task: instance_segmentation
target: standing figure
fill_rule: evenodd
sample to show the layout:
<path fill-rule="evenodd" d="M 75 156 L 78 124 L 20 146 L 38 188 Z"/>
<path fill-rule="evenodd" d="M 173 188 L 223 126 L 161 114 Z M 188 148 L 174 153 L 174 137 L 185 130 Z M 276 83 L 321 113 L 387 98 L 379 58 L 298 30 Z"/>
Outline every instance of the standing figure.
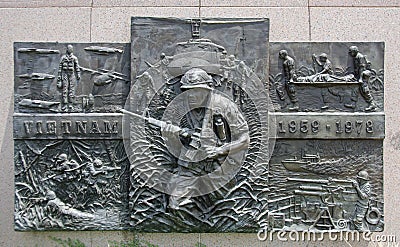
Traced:
<path fill-rule="evenodd" d="M 140 112 L 144 110 L 147 106 L 147 105 L 150 101 L 152 96 L 155 93 L 154 88 L 154 81 L 151 75 L 150 75 L 147 71 L 135 78 L 139 81 L 135 84 L 136 89 L 135 96 L 136 103 L 135 104 L 135 109 L 133 109 L 137 112 Z"/>
<path fill-rule="evenodd" d="M 75 95 L 75 89 L 76 85 L 80 79 L 80 69 L 77 57 L 73 55 L 73 48 L 72 44 L 67 46 L 66 54 L 62 56 L 61 60 L 59 64 L 57 83 L 58 88 L 62 89 L 62 96 L 61 105 L 62 109 L 61 110 L 65 112 L 74 110 L 73 107 Z"/>
<path fill-rule="evenodd" d="M 161 69 L 162 75 L 165 81 L 167 81 L 172 78 L 171 74 L 169 73 L 168 68 L 167 68 L 170 63 L 170 62 L 173 58 L 172 56 L 168 56 L 164 53 L 161 53 L 160 58 L 161 60 L 159 65 Z"/>
<path fill-rule="evenodd" d="M 231 86 L 234 79 L 234 72 L 237 68 L 236 61 L 236 59 L 234 55 L 229 55 L 226 59 L 224 64 L 222 67 L 224 70 L 222 81 L 226 81 L 227 83 L 227 88 L 231 88 L 233 86 Z"/>
<path fill-rule="evenodd" d="M 364 111 L 373 111 L 376 109 L 376 105 L 372 96 L 368 85 L 370 76 L 368 72 L 370 69 L 370 64 L 367 60 L 365 56 L 359 52 L 358 46 L 351 46 L 349 49 L 349 54 L 352 58 L 352 67 L 353 71 L 351 72 L 359 83 L 359 89 L 360 93 L 365 100 L 368 104 Z M 358 96 L 357 92 L 351 100 L 356 103 Z M 351 108 L 355 108 L 355 104 L 348 104 L 344 106 Z"/>
<path fill-rule="evenodd" d="M 246 102 L 247 98 L 244 90 L 247 86 L 247 81 L 250 77 L 250 72 L 249 68 L 245 65 L 244 61 L 242 61 L 237 65 L 237 69 L 238 77 L 240 78 L 236 78 L 237 82 L 234 82 L 233 87 L 233 98 L 235 103 L 241 102 L 239 103 L 242 105 Z"/>
<path fill-rule="evenodd" d="M 286 50 L 282 50 L 280 51 L 279 52 L 279 57 L 283 62 L 283 82 L 288 96 L 292 104 L 292 107 L 288 107 L 290 111 L 295 111 L 299 110 L 298 100 L 296 96 L 296 93 L 294 84 L 293 84 L 296 78 L 295 69 L 295 64 L 294 59 L 289 56 L 288 57 L 288 52 Z M 283 91 L 284 90 L 278 89 L 277 90 L 278 95 L 281 100 L 285 100 L 285 99 Z"/>
<path fill-rule="evenodd" d="M 357 193 L 358 197 L 355 207 L 354 215 L 352 220 L 354 225 L 355 230 L 362 231 L 362 230 L 366 230 L 364 226 L 365 225 L 364 221 L 369 207 L 369 198 L 371 194 L 371 186 L 369 182 L 369 177 L 368 172 L 363 170 L 359 172 L 357 176 L 357 180 L 353 181 L 353 186 L 355 189 Z"/>

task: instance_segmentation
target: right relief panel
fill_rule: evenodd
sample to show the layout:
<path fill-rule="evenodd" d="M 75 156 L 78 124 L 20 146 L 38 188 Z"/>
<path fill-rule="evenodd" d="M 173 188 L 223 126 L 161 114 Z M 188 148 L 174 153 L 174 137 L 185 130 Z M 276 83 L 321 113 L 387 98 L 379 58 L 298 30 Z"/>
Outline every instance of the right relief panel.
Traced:
<path fill-rule="evenodd" d="M 375 42 L 349 43 L 297 43 L 270 43 L 270 71 L 269 84 L 270 96 L 274 106 L 277 126 L 277 139 L 273 155 L 270 161 L 269 172 L 270 194 L 268 200 L 269 216 L 268 220 L 270 229 L 278 229 L 308 231 L 382 231 L 384 223 L 383 212 L 383 142 L 385 130 L 384 111 L 384 43 Z"/>

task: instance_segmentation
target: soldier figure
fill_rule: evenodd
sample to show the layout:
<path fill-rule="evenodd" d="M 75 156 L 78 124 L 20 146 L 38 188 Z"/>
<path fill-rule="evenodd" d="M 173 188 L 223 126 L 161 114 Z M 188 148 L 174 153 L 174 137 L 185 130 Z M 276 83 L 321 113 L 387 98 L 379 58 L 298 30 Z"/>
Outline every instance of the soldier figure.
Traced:
<path fill-rule="evenodd" d="M 63 153 L 57 157 L 57 158 L 56 162 L 57 166 L 55 169 L 59 171 L 64 171 L 69 169 L 73 169 L 79 166 L 79 164 L 74 160 L 73 159 L 69 160 L 67 154 Z"/>
<path fill-rule="evenodd" d="M 289 98 L 293 106 L 288 109 L 291 111 L 295 111 L 299 110 L 298 101 L 296 95 L 295 87 L 293 83 L 294 82 L 296 78 L 295 69 L 295 64 L 294 59 L 289 56 L 288 57 L 288 52 L 286 50 L 283 50 L 279 51 L 279 58 L 284 61 L 283 62 L 283 75 L 284 85 Z M 277 89 L 277 91 L 278 95 L 281 100 L 285 100 L 283 90 L 279 89 Z"/>
<path fill-rule="evenodd" d="M 242 88 L 246 88 L 247 81 L 250 76 L 250 71 L 246 66 L 243 60 L 237 66 L 237 73 L 239 78 L 235 78 L 240 82 L 235 82 L 233 85 L 233 98 L 235 103 L 239 103 L 243 105 L 247 99 L 246 100 L 246 95 L 244 89 Z"/>
<path fill-rule="evenodd" d="M 75 95 L 75 88 L 77 83 L 80 79 L 80 69 L 77 57 L 73 55 L 73 46 L 68 44 L 66 54 L 62 56 L 59 66 L 57 82 L 57 87 L 62 89 L 62 98 L 61 103 L 62 107 L 62 111 L 73 111 L 73 106 Z"/>
<path fill-rule="evenodd" d="M 100 159 L 96 158 L 93 161 L 88 163 L 87 166 L 83 172 L 86 178 L 87 183 L 93 187 L 100 196 L 101 192 L 101 185 L 106 185 L 107 181 L 100 176 L 97 175 L 106 175 L 107 173 L 103 166 L 103 162 Z"/>
<path fill-rule="evenodd" d="M 222 67 L 224 70 L 222 81 L 226 81 L 227 85 L 227 88 L 231 88 L 232 83 L 234 79 L 234 72 L 237 68 L 236 61 L 236 59 L 234 55 L 229 55 L 229 56 L 225 58 L 225 61 L 223 66 Z"/>
<path fill-rule="evenodd" d="M 362 231 L 360 230 L 365 230 L 363 225 L 364 225 L 365 218 L 369 207 L 369 198 L 371 194 L 371 186 L 369 182 L 369 177 L 368 172 L 363 170 L 358 173 L 357 178 L 357 182 L 355 179 L 353 182 L 353 186 L 356 190 L 358 197 L 359 197 L 356 203 L 355 209 L 353 217 L 353 222 L 355 230 Z"/>
<path fill-rule="evenodd" d="M 146 71 L 142 74 L 137 76 L 136 79 L 138 80 L 136 84 L 135 83 L 136 90 L 135 95 L 136 103 L 135 107 L 135 111 L 140 112 L 146 108 L 148 103 L 150 102 L 152 96 L 155 92 L 154 85 L 154 81 L 151 75 Z"/>
<path fill-rule="evenodd" d="M 173 60 L 173 58 L 172 56 L 168 56 L 164 53 L 161 53 L 160 58 L 161 60 L 159 66 L 161 68 L 161 72 L 163 77 L 165 80 L 166 81 L 167 81 L 172 78 L 171 77 L 170 73 L 168 72 L 168 68 L 167 68 L 170 63 L 171 60 Z"/>
<path fill-rule="evenodd" d="M 316 73 L 313 78 L 313 81 L 325 81 L 327 82 L 332 80 L 331 76 L 334 74 L 332 64 L 328 58 L 327 54 L 326 53 L 322 53 L 317 57 L 314 53 L 312 57 L 315 66 L 314 69 Z M 320 108 L 324 110 L 330 108 L 327 104 L 327 97 L 329 94 L 330 90 L 326 88 L 322 88 L 321 90 L 322 100 L 324 104 L 324 105 Z"/>
<path fill-rule="evenodd" d="M 370 64 L 367 60 L 365 56 L 359 52 L 358 46 L 351 46 L 349 49 L 349 54 L 352 58 L 352 66 L 353 70 L 352 73 L 360 85 L 359 87 L 360 93 L 365 100 L 368 104 L 364 111 L 373 111 L 376 109 L 376 105 L 372 96 L 368 85 L 370 76 L 371 75 L 369 71 L 370 69 Z M 355 105 L 351 104 L 347 104 L 346 107 L 355 108 Z M 357 101 L 357 96 L 355 96 L 353 101 Z M 354 94 L 357 95 L 359 94 Z"/>
<path fill-rule="evenodd" d="M 318 60 L 315 54 L 312 56 L 314 63 L 320 67 L 319 71 L 315 68 L 316 75 L 322 75 L 324 74 L 333 75 L 333 71 L 332 64 L 328 58 L 327 54 L 325 53 L 323 53 L 319 55 Z"/>
<path fill-rule="evenodd" d="M 63 215 L 67 215 L 76 218 L 84 218 L 91 219 L 95 217 L 92 214 L 83 212 L 71 207 L 71 205 L 65 203 L 60 199 L 57 197 L 55 192 L 51 190 L 49 190 L 46 194 L 46 198 L 48 201 L 46 207 L 52 212 Z"/>
<path fill-rule="evenodd" d="M 221 166 L 221 162 L 229 155 L 228 162 L 239 163 L 244 154 L 247 149 L 249 142 L 248 127 L 246 122 L 235 103 L 225 97 L 209 86 L 212 81 L 212 77 L 204 70 L 197 68 L 193 68 L 186 72 L 181 81 L 181 90 L 187 97 L 183 103 L 188 111 L 180 121 L 180 126 L 182 130 L 179 134 L 180 140 L 184 147 L 178 151 L 178 167 L 174 174 L 186 179 L 170 180 L 171 190 L 175 192 L 169 198 L 169 208 L 175 209 L 192 202 L 191 196 L 196 193 L 192 189 L 212 187 L 212 184 L 204 184 L 199 177 L 213 172 Z M 174 135 L 171 124 L 163 129 L 163 132 L 171 141 Z M 209 206 L 213 204 L 210 195 L 204 195 L 202 199 Z"/>

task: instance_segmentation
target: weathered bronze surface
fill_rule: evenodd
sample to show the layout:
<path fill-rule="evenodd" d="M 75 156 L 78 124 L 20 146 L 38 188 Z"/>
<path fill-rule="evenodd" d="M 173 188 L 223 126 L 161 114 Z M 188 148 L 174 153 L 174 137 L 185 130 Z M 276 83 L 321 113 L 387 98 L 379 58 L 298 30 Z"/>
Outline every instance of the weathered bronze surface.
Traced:
<path fill-rule="evenodd" d="M 269 100 L 265 82 L 268 75 L 268 39 L 269 27 L 267 19 L 208 19 L 196 20 L 144 18 L 132 18 L 132 78 L 136 78 L 127 101 L 125 129 L 130 138 L 124 142 L 131 165 L 131 183 L 129 196 L 130 208 L 130 226 L 140 231 L 219 232 L 255 232 L 262 226 L 267 224 L 267 217 L 261 216 L 267 211 L 268 177 L 268 162 L 273 147 L 270 132 L 274 134 L 273 124 L 269 124 Z"/>
<path fill-rule="evenodd" d="M 128 186 L 128 170 L 129 166 L 122 140 L 122 115 L 115 111 L 124 106 L 130 87 L 130 44 L 89 44 L 79 43 L 73 44 L 51 43 L 15 43 L 14 48 L 15 65 L 14 94 L 15 215 L 15 230 L 66 230 L 105 229 L 112 230 L 125 229 Z"/>
<path fill-rule="evenodd" d="M 148 232 L 255 232 L 265 229 L 277 229 L 307 231 L 381 231 L 383 227 L 383 140 L 385 133 L 383 102 L 384 75 L 383 70 L 384 43 L 374 42 L 344 43 L 340 42 L 310 43 L 304 42 L 268 43 L 269 19 L 183 19 L 134 17 L 132 21 L 132 44 L 92 43 L 15 43 L 14 114 L 15 210 L 15 230 L 116 230 L 125 229 Z"/>
<path fill-rule="evenodd" d="M 383 231 L 383 140 L 385 132 L 383 105 L 384 74 L 383 69 L 384 43 L 306 43 L 270 43 L 270 76 L 269 85 L 270 95 L 274 105 L 277 127 L 277 139 L 269 168 L 269 228 L 295 230 L 340 231 L 354 230 L 361 231 Z"/>

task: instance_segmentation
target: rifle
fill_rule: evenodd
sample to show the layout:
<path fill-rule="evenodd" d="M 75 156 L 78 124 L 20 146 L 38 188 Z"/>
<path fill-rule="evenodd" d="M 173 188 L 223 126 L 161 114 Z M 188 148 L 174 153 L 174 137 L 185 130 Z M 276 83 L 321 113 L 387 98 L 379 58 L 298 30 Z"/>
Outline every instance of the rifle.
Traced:
<path fill-rule="evenodd" d="M 317 56 L 314 54 L 312 54 L 313 65 L 314 73 L 315 74 L 319 73 L 317 71 L 317 64 L 318 64 L 317 60 Z"/>
<path fill-rule="evenodd" d="M 111 171 L 121 170 L 121 167 L 106 167 L 105 166 L 104 171 L 108 171 L 106 172 Z"/>
<path fill-rule="evenodd" d="M 200 133 L 201 129 L 196 129 L 194 133 L 190 133 L 186 131 L 180 127 L 151 117 L 147 117 L 128 111 L 124 109 L 120 109 L 121 112 L 130 116 L 142 119 L 154 126 L 157 127 L 161 128 L 161 130 L 163 130 L 168 126 L 170 127 L 169 131 L 173 132 L 174 133 L 179 133 L 180 136 L 184 138 L 191 138 L 189 145 L 195 149 L 198 149 L 200 146 Z"/>
<path fill-rule="evenodd" d="M 51 175 L 48 177 L 42 179 L 42 182 L 46 181 L 55 177 L 61 174 L 54 174 L 52 175 Z"/>
<path fill-rule="evenodd" d="M 124 109 L 120 109 L 121 112 L 130 116 L 131 116 L 145 120 L 145 121 L 154 126 L 159 128 L 164 129 L 169 125 L 168 123 L 151 117 L 147 117 L 131 112 Z M 179 132 L 183 131 L 183 129 L 177 126 L 173 125 L 170 126 L 172 132 Z M 183 136 L 186 137 L 188 136 Z"/>

